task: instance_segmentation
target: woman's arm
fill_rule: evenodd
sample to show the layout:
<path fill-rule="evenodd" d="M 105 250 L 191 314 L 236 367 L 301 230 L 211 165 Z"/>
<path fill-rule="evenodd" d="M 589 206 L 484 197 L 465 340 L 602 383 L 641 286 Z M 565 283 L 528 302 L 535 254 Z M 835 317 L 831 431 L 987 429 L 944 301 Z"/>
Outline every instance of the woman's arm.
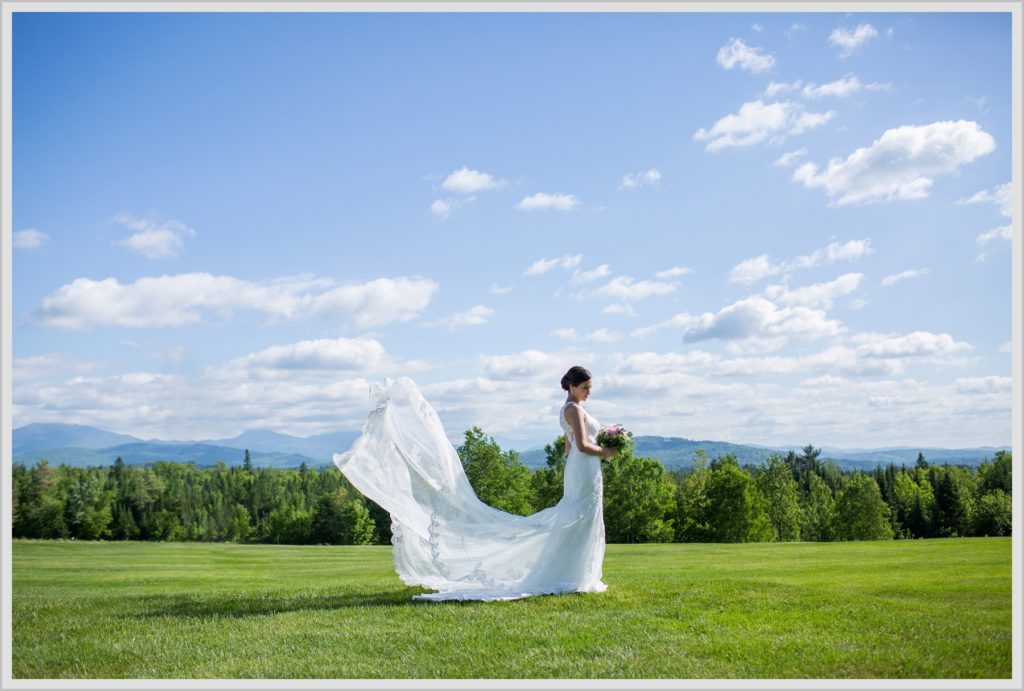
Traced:
<path fill-rule="evenodd" d="M 604 458 L 611 458 L 616 455 L 617 451 L 613 448 L 609 447 L 605 448 L 597 445 L 590 442 L 584 430 L 583 420 L 579 406 L 571 404 L 566 407 L 565 413 L 565 417 L 571 428 L 581 452 L 591 455 L 598 456 Z"/>

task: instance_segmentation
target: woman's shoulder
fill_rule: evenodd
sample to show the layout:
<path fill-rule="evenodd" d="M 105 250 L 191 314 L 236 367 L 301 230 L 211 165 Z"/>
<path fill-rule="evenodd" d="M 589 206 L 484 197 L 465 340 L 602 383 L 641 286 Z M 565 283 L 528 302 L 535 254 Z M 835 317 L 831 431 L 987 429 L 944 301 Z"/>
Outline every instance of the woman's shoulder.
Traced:
<path fill-rule="evenodd" d="M 586 413 L 582 406 L 577 402 L 571 401 L 567 401 L 562 408 L 563 412 L 567 413 L 570 411 L 574 411 L 574 414 L 581 417 L 586 417 Z"/>

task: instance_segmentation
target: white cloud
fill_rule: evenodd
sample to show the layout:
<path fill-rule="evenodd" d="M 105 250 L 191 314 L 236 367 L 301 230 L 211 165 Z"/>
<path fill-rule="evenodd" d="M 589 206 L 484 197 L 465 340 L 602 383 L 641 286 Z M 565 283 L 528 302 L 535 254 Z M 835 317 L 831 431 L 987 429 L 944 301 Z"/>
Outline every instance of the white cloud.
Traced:
<path fill-rule="evenodd" d="M 578 266 L 582 259 L 582 254 L 572 255 L 567 254 L 560 258 L 550 259 L 540 259 L 536 261 L 522 273 L 528 276 L 542 274 L 558 266 L 568 269 Z"/>
<path fill-rule="evenodd" d="M 773 263 L 768 255 L 764 254 L 744 260 L 731 269 L 728 275 L 728 282 L 750 284 L 769 276 L 780 274 L 799 268 L 808 268 L 820 265 L 823 261 L 828 265 L 840 260 L 850 261 L 875 252 L 870 245 L 870 239 L 863 240 L 851 240 L 844 243 L 833 242 L 823 249 L 818 249 L 808 255 L 803 255 L 785 262 Z"/>
<path fill-rule="evenodd" d="M 661 175 L 658 170 L 653 168 L 646 171 L 626 174 L 622 179 L 622 181 L 618 189 L 622 189 L 626 188 L 630 189 L 646 185 L 657 185 L 661 179 Z"/>
<path fill-rule="evenodd" d="M 571 328 L 560 328 L 551 332 L 551 334 L 561 339 L 568 340 L 574 340 L 578 337 L 575 329 Z"/>
<path fill-rule="evenodd" d="M 773 145 L 781 144 L 787 137 L 824 124 L 835 116 L 835 111 L 816 113 L 806 111 L 802 105 L 788 101 L 767 104 L 760 100 L 742 104 L 737 114 L 726 115 L 714 123 L 710 130 L 701 127 L 694 135 L 694 140 L 707 141 L 706 150 L 712 153 L 728 147 L 742 147 L 751 146 L 767 140 Z"/>
<path fill-rule="evenodd" d="M 756 257 L 745 259 L 731 269 L 728 275 L 728 282 L 749 284 L 769 276 L 781 273 L 783 269 L 782 265 L 772 263 L 768 254 L 763 254 Z"/>
<path fill-rule="evenodd" d="M 880 83 L 874 82 L 863 85 L 855 74 L 848 74 L 839 79 L 819 85 L 813 82 L 805 83 L 802 79 L 794 82 L 772 82 L 765 88 L 764 95 L 768 97 L 773 97 L 781 93 L 789 93 L 797 91 L 805 98 L 814 100 L 825 97 L 845 98 L 863 91 L 892 91 L 892 83 Z"/>
<path fill-rule="evenodd" d="M 829 244 L 825 250 L 826 262 L 830 264 L 840 260 L 853 260 L 873 253 L 874 251 L 870 246 L 870 239 L 862 240 L 851 240 L 841 244 L 834 242 Z"/>
<path fill-rule="evenodd" d="M 858 50 L 865 43 L 878 35 L 877 31 L 871 24 L 863 24 L 858 26 L 852 31 L 841 28 L 836 28 L 829 37 L 829 42 L 833 45 L 841 48 L 840 57 L 848 57 Z"/>
<path fill-rule="evenodd" d="M 413 373 L 429 369 L 431 365 L 421 360 L 399 361 L 388 354 L 383 344 L 375 338 L 361 336 L 354 338 L 337 337 L 306 340 L 288 344 L 273 346 L 232 360 L 225 365 L 206 368 L 205 375 L 217 381 L 267 380 L 272 379 L 316 382 L 319 373 L 332 372 L 337 374 L 358 375 L 386 374 L 394 372 Z"/>
<path fill-rule="evenodd" d="M 1004 240 L 1008 242 L 1012 242 L 1012 225 L 1008 224 L 990 229 L 990 230 L 980 234 L 976 239 L 977 244 L 983 247 L 995 241 Z M 984 250 L 976 256 L 975 261 L 978 262 L 984 261 L 988 254 L 988 250 Z"/>
<path fill-rule="evenodd" d="M 679 283 L 671 282 L 646 280 L 642 281 L 637 281 L 627 276 L 618 276 L 597 290 L 597 294 L 605 297 L 609 297 L 620 300 L 630 301 L 642 299 L 653 296 L 665 295 L 675 292 Z"/>
<path fill-rule="evenodd" d="M 858 360 L 853 350 L 844 346 L 830 346 L 824 350 L 801 356 L 766 355 L 754 357 L 725 357 L 700 350 L 690 350 L 684 353 L 639 353 L 625 357 L 621 364 L 621 371 L 633 373 L 657 372 L 658 370 L 695 371 L 707 376 L 718 377 L 756 377 L 776 375 L 787 375 L 811 372 L 841 372 L 852 375 L 895 373 L 895 368 L 886 363 L 879 367 L 877 363 L 871 363 L 872 371 L 867 371 Z M 826 382 L 837 383 L 847 380 L 831 375 L 825 375 Z"/>
<path fill-rule="evenodd" d="M 588 283 L 608 276 L 610 272 L 608 264 L 603 264 L 589 271 L 581 272 L 578 270 L 574 272 L 573 283 Z"/>
<path fill-rule="evenodd" d="M 798 80 L 792 83 L 780 82 L 770 82 L 764 92 L 767 97 L 773 97 L 780 93 L 788 93 L 800 88 L 803 83 L 802 80 Z"/>
<path fill-rule="evenodd" d="M 773 55 L 764 53 L 762 48 L 747 46 L 741 39 L 731 38 L 729 42 L 721 47 L 717 54 L 717 62 L 728 71 L 737 66 L 750 72 L 757 73 L 771 69 L 775 62 Z"/>
<path fill-rule="evenodd" d="M 503 355 L 481 355 L 480 360 L 483 371 L 486 376 L 501 380 L 515 379 L 540 380 L 551 382 L 556 386 L 567 369 L 581 361 L 591 360 L 593 356 L 574 349 L 550 353 L 533 349 L 528 349 L 515 354 Z"/>
<path fill-rule="evenodd" d="M 1012 393 L 1012 377 L 996 376 L 984 376 L 982 377 L 958 378 L 954 381 L 954 387 L 958 393 L 977 394 L 1003 393 L 1008 394 Z"/>
<path fill-rule="evenodd" d="M 929 270 L 925 267 L 920 269 L 913 269 L 907 270 L 894 274 L 888 275 L 881 280 L 881 285 L 887 287 L 892 285 L 901 280 L 912 278 L 928 274 Z"/>
<path fill-rule="evenodd" d="M 489 307 L 482 305 L 476 305 L 468 310 L 450 315 L 441 319 L 423 323 L 426 326 L 444 326 L 451 330 L 467 326 L 473 326 L 484 325 L 488 323 L 489 318 L 495 314 L 495 310 Z"/>
<path fill-rule="evenodd" d="M 725 307 L 717 313 L 705 313 L 699 316 L 683 335 L 684 341 L 691 342 L 713 339 L 731 340 L 758 339 L 783 339 L 770 341 L 775 346 L 780 348 L 788 337 L 815 338 L 840 334 L 846 330 L 839 321 L 827 319 L 824 311 L 800 306 L 780 308 L 774 303 L 760 296 L 752 296 Z"/>
<path fill-rule="evenodd" d="M 788 167 L 795 164 L 799 158 L 805 156 L 808 152 L 806 148 L 803 148 L 790 152 L 784 154 L 774 161 L 773 165 L 783 167 Z"/>
<path fill-rule="evenodd" d="M 752 30 L 758 33 L 762 32 L 764 28 L 760 23 L 756 23 L 751 26 Z"/>
<path fill-rule="evenodd" d="M 665 270 L 660 271 L 655 274 L 655 278 L 660 279 L 667 279 L 692 273 L 693 269 L 686 266 L 676 266 Z"/>
<path fill-rule="evenodd" d="M 620 340 L 624 336 L 619 332 L 613 331 L 603 327 L 588 335 L 586 339 L 599 342 L 612 342 Z"/>
<path fill-rule="evenodd" d="M 122 211 L 112 219 L 136 232 L 117 243 L 125 246 L 137 253 L 151 259 L 174 258 L 184 249 L 184 237 L 195 237 L 195 230 L 179 221 L 173 219 L 158 224 L 150 220 L 137 218 Z"/>
<path fill-rule="evenodd" d="M 448 198 L 435 200 L 430 207 L 431 213 L 443 219 L 449 217 L 453 211 L 464 205 L 468 204 L 476 200 L 475 195 L 462 198 Z"/>
<path fill-rule="evenodd" d="M 431 204 L 430 211 L 436 215 L 443 218 L 447 218 L 450 214 L 454 206 L 454 203 L 449 201 L 438 199 Z"/>
<path fill-rule="evenodd" d="M 835 298 L 847 295 L 854 292 L 859 286 L 864 274 L 856 273 L 848 273 L 828 282 L 809 285 L 790 290 L 785 285 L 775 285 L 769 286 L 764 290 L 765 297 L 777 303 L 785 305 L 796 305 L 808 307 L 821 307 L 827 309 L 831 307 Z"/>
<path fill-rule="evenodd" d="M 1013 344 L 1012 339 L 1004 343 L 999 347 L 999 351 L 1002 352 L 1012 353 L 1013 352 L 1012 348 Z"/>
<path fill-rule="evenodd" d="M 956 203 L 960 205 L 984 203 L 990 203 L 998 206 L 1000 214 L 1008 219 L 1012 217 L 1012 206 L 1013 202 L 1010 183 L 1006 183 L 988 190 L 979 191 L 969 198 L 960 199 Z M 976 239 L 977 244 L 984 246 L 992 242 L 1000 240 L 1012 241 L 1012 223 L 1001 226 L 995 227 L 978 235 Z M 976 257 L 976 261 L 983 261 L 987 255 L 987 251 L 983 251 Z"/>
<path fill-rule="evenodd" d="M 907 125 L 888 130 L 870 146 L 859 148 L 845 159 L 835 158 L 830 160 L 826 169 L 820 171 L 815 163 L 807 163 L 794 170 L 793 179 L 810 188 L 823 187 L 831 198 L 838 197 L 834 205 L 926 198 L 935 176 L 955 172 L 959 167 L 995 150 L 995 140 L 974 121 L 938 122 L 922 126 Z"/>
<path fill-rule="evenodd" d="M 232 361 L 228 366 L 247 369 L 284 370 L 313 370 L 343 372 L 367 372 L 380 371 L 388 362 L 384 347 L 378 340 L 366 337 L 306 340 L 286 345 L 273 346 Z"/>
<path fill-rule="evenodd" d="M 956 341 L 951 335 L 944 333 L 937 334 L 923 331 L 916 331 L 905 335 L 894 335 L 870 333 L 861 334 L 851 337 L 852 341 L 861 343 L 856 349 L 858 356 L 872 358 L 895 358 L 933 356 L 944 356 L 960 351 L 974 349 L 969 343 Z"/>
<path fill-rule="evenodd" d="M 498 295 L 510 293 L 514 289 L 515 285 L 514 284 L 506 287 L 500 286 L 496 283 L 492 283 L 489 289 L 490 293 Z"/>
<path fill-rule="evenodd" d="M 630 305 L 622 303 L 612 303 L 603 308 L 602 312 L 606 314 L 624 314 L 628 316 L 636 316 L 633 307 Z"/>
<path fill-rule="evenodd" d="M 1012 202 L 1013 202 L 1010 183 L 1008 182 L 991 189 L 979 191 L 969 198 L 960 199 L 956 203 L 959 205 L 986 203 L 996 204 L 999 208 L 999 213 L 1007 218 L 1012 218 Z"/>
<path fill-rule="evenodd" d="M 803 95 L 807 98 L 815 99 L 827 96 L 841 97 L 845 97 L 853 94 L 860 90 L 861 86 L 858 78 L 854 75 L 850 75 L 839 80 L 820 85 L 812 83 L 807 84 L 803 90 Z"/>
<path fill-rule="evenodd" d="M 822 350 L 802 355 L 770 355 L 727 357 L 693 348 L 682 353 L 635 353 L 622 358 L 619 369 L 624 373 L 651 373 L 659 371 L 696 372 L 703 376 L 722 377 L 781 375 L 823 373 L 824 377 L 817 385 L 839 385 L 847 383 L 839 374 L 860 377 L 899 375 L 909 363 L 929 363 L 946 370 L 949 366 L 960 364 L 953 355 L 957 352 L 971 348 L 968 344 L 956 342 L 947 334 L 918 333 L 906 335 L 861 334 L 853 339 L 863 342 L 858 348 L 837 344 L 829 345 Z M 736 354 L 752 341 L 756 352 L 776 349 L 788 340 L 790 334 L 771 335 L 761 332 L 759 336 L 727 342 L 727 350 Z"/>
<path fill-rule="evenodd" d="M 508 184 L 504 179 L 496 180 L 492 175 L 464 167 L 449 174 L 442 184 L 443 188 L 450 191 L 467 194 L 485 190 L 500 188 Z"/>
<path fill-rule="evenodd" d="M 234 436 L 246 429 L 266 428 L 289 434 L 304 436 L 342 429 L 359 430 L 365 420 L 369 380 L 356 375 L 325 377 L 323 371 L 314 369 L 277 370 L 254 366 L 246 367 L 235 361 L 223 366 L 211 367 L 193 376 L 138 371 L 108 376 L 78 376 L 56 383 L 31 382 L 18 387 L 15 398 L 18 402 L 19 420 L 26 422 L 56 422 L 91 425 L 148 439 L 196 439 Z M 399 368 L 403 373 L 417 369 L 403 362 Z"/>
<path fill-rule="evenodd" d="M 12 374 L 15 381 L 21 382 L 46 378 L 56 375 L 79 374 L 104 367 L 102 362 L 82 360 L 72 353 L 49 353 L 45 354 L 13 358 L 12 367 Z"/>
<path fill-rule="evenodd" d="M 416 277 L 382 278 L 363 283 L 335 286 L 332 280 L 307 276 L 288 277 L 259 282 L 205 273 L 189 273 L 156 277 L 143 277 L 130 284 L 121 284 L 115 277 L 101 280 L 78 278 L 46 297 L 32 316 L 34 322 L 47 326 L 75 329 L 93 326 L 112 325 L 134 328 L 177 326 L 199 323 L 209 311 L 224 317 L 239 309 L 262 311 L 274 319 L 341 318 L 349 320 L 359 329 L 412 319 L 425 308 L 439 288 L 435 281 Z"/>
<path fill-rule="evenodd" d="M 856 75 L 848 75 L 840 79 L 821 85 L 810 83 L 803 87 L 802 93 L 806 98 L 815 99 L 826 97 L 833 97 L 844 98 L 863 91 L 891 91 L 892 84 L 870 83 L 863 86 Z"/>
<path fill-rule="evenodd" d="M 580 205 L 580 201 L 575 195 L 558 193 L 554 194 L 537 193 L 533 195 L 523 198 L 516 207 L 517 209 L 528 211 L 553 209 L 565 211 L 570 210 Z"/>
<path fill-rule="evenodd" d="M 688 328 L 696 324 L 700 321 L 699 317 L 686 313 L 680 313 L 667 320 L 651 326 L 634 329 L 629 335 L 634 338 L 642 337 L 659 330 L 666 328 Z"/>
<path fill-rule="evenodd" d="M 800 32 L 806 31 L 807 27 L 803 25 L 798 23 L 794 23 L 783 33 L 788 39 L 792 39 L 793 36 Z"/>
<path fill-rule="evenodd" d="M 978 236 L 976 240 L 978 244 L 983 245 L 999 239 L 1010 241 L 1012 240 L 1012 225 L 1006 225 L 1004 226 L 996 227 Z"/>
<path fill-rule="evenodd" d="M 30 250 L 39 248 L 49 241 L 49 235 L 36 229 L 25 229 L 14 233 L 12 237 L 13 246 L 17 249 L 25 249 Z"/>
<path fill-rule="evenodd" d="M 781 445 L 812 437 L 840 446 L 856 446 L 869 433 L 878 445 L 930 444 L 948 446 L 1005 443 L 1013 406 L 1007 377 L 971 376 L 954 381 L 949 371 L 950 356 L 920 355 L 869 357 L 846 345 L 833 345 L 816 352 L 790 356 L 775 354 L 735 357 L 690 348 L 683 352 L 617 352 L 599 356 L 570 347 L 558 352 L 529 351 L 479 357 L 476 369 L 453 381 L 414 377 L 454 443 L 461 443 L 463 431 L 477 425 L 519 450 L 550 442 L 557 433 L 557 413 L 565 396 L 557 382 L 568 367 L 580 364 L 595 374 L 595 391 L 587 407 L 600 421 L 624 420 L 635 433 Z M 372 347 L 332 348 L 330 338 L 321 346 L 267 348 L 190 377 L 143 372 L 109 376 L 74 376 L 58 382 L 30 380 L 15 383 L 15 424 L 59 421 L 93 425 L 146 438 L 185 439 L 230 437 L 245 429 L 262 428 L 303 436 L 335 430 L 359 430 L 366 419 L 368 387 L 380 374 L 407 373 L 424 364 L 400 362 Z M 935 364 L 936 383 L 907 377 L 891 378 L 909 364 Z M 809 390 L 828 390 L 827 397 L 800 395 Z"/>
<path fill-rule="evenodd" d="M 825 113 L 812 113 L 801 110 L 789 134 L 799 134 L 803 132 L 820 126 L 831 120 L 836 111 L 829 111 Z"/>
<path fill-rule="evenodd" d="M 757 335 L 746 338 L 725 341 L 725 349 L 728 354 L 735 356 L 746 356 L 777 351 L 786 346 L 789 341 L 789 337 L 782 335 L 773 336 L 761 335 Z"/>

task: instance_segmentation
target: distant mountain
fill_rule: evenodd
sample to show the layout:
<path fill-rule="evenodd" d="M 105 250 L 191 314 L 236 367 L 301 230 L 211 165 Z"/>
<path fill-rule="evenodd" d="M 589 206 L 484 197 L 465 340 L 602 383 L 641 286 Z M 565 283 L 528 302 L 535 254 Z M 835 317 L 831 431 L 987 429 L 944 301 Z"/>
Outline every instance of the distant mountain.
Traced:
<path fill-rule="evenodd" d="M 52 465 L 65 464 L 78 467 L 112 465 L 119 456 L 127 465 L 146 465 L 157 461 L 192 462 L 201 467 L 223 462 L 229 466 L 238 466 L 244 462 L 244 452 L 234 448 L 194 443 L 179 444 L 164 442 L 157 443 L 141 441 L 102 449 L 88 449 L 69 447 L 39 449 L 14 455 L 14 462 L 30 466 L 45 458 Z M 298 467 L 305 462 L 310 468 L 327 464 L 322 461 L 298 454 L 266 453 L 252 450 L 250 454 L 253 465 L 257 467 L 269 467 L 286 468 Z"/>
<path fill-rule="evenodd" d="M 710 459 L 729 453 L 735 454 L 741 464 L 760 464 L 765 462 L 770 454 L 778 452 L 770 448 L 736 444 L 725 442 L 654 436 L 635 436 L 634 441 L 634 453 L 638 456 L 658 459 L 665 467 L 670 469 L 690 467 L 697 450 L 704 450 Z M 546 466 L 546 455 L 542 448 L 520 453 L 520 459 L 526 466 L 537 467 Z"/>
<path fill-rule="evenodd" d="M 13 430 L 13 454 L 17 454 L 40 449 L 66 447 L 75 447 L 83 449 L 99 449 L 120 444 L 141 441 L 132 436 L 114 433 L 92 427 L 81 425 L 50 423 L 33 423 Z"/>
<path fill-rule="evenodd" d="M 253 464 L 258 467 L 297 467 L 304 463 L 311 467 L 331 465 L 333 453 L 346 451 L 358 436 L 358 432 L 336 432 L 304 438 L 280 434 L 269 430 L 251 430 L 227 441 L 187 441 L 143 440 L 127 435 L 117 434 L 82 425 L 47 424 L 35 423 L 13 430 L 13 462 L 32 465 L 44 458 L 54 465 L 62 463 L 74 466 L 111 465 L 119 455 L 129 465 L 140 465 L 159 461 L 194 462 L 199 466 L 208 466 L 222 461 L 230 466 L 243 464 L 245 449 L 249 449 Z"/>
<path fill-rule="evenodd" d="M 847 449 L 822 447 L 821 458 L 830 457 L 842 460 L 858 467 L 866 466 L 872 468 L 877 464 L 886 465 L 890 464 L 913 466 L 916 462 L 919 453 L 923 454 L 928 463 L 940 465 L 946 463 L 953 465 L 961 464 L 975 466 L 987 459 L 992 459 L 998 450 L 1011 451 L 1011 446 L 996 447 L 988 446 L 960 449 L 948 449 L 932 447 L 910 447 L 902 446 L 871 449 Z M 781 447 L 780 451 L 785 452 L 791 449 L 800 454 L 802 447 Z"/>
<path fill-rule="evenodd" d="M 647 436 L 638 436 L 634 438 L 635 455 L 659 459 L 667 469 L 683 469 L 691 467 L 697 450 L 704 450 L 710 459 L 729 453 L 735 455 L 741 465 L 759 465 L 765 463 L 771 454 L 785 455 L 790 450 L 801 453 L 802 446 L 771 447 L 702 440 L 698 441 L 682 438 Z M 848 450 L 832 447 L 821 447 L 820 461 L 834 460 L 839 468 L 846 470 L 873 470 L 877 464 L 884 466 L 890 463 L 911 466 L 915 463 L 919 452 L 923 452 L 927 461 L 932 464 L 962 464 L 976 466 L 986 459 L 991 459 L 998 450 L 1010 451 L 1011 446 L 993 447 L 986 446 L 966 449 L 943 449 L 931 447 L 893 447 L 877 449 L 860 449 Z M 541 467 L 546 465 L 546 457 L 542 448 L 521 452 L 520 459 L 528 467 Z"/>
<path fill-rule="evenodd" d="M 238 449 L 245 449 L 292 454 L 299 454 L 316 459 L 318 463 L 331 463 L 333 453 L 341 453 L 349 449 L 354 441 L 358 438 L 361 432 L 332 432 L 305 438 L 282 434 L 269 430 L 248 430 L 233 438 L 218 440 L 208 440 L 201 443 Z"/>
<path fill-rule="evenodd" d="M 111 465 L 119 455 L 127 464 L 140 465 L 160 460 L 196 463 L 200 467 L 222 462 L 230 466 L 242 465 L 245 449 L 249 449 L 253 464 L 258 467 L 292 468 L 305 463 L 311 467 L 331 466 L 333 453 L 346 451 L 361 433 L 350 431 L 340 431 L 303 438 L 263 429 L 248 430 L 231 439 L 196 441 L 144 440 L 87 426 L 35 423 L 13 430 L 13 462 L 31 465 L 44 458 L 52 464 L 64 463 L 75 466 Z M 1008 446 L 947 449 L 928 447 L 899 447 L 843 449 L 823 446 L 820 460 L 834 459 L 840 468 L 871 470 L 877 465 L 913 465 L 921 451 L 929 463 L 978 465 L 981 461 L 992 458 L 997 450 L 1011 450 Z M 742 465 L 761 465 L 773 453 L 784 455 L 790 450 L 801 453 L 801 446 L 772 447 L 716 441 L 654 436 L 635 437 L 636 455 L 658 459 L 669 469 L 691 467 L 696 450 L 703 449 L 711 459 L 732 452 Z M 520 452 L 520 459 L 529 467 L 542 467 L 547 463 L 542 446 Z"/>

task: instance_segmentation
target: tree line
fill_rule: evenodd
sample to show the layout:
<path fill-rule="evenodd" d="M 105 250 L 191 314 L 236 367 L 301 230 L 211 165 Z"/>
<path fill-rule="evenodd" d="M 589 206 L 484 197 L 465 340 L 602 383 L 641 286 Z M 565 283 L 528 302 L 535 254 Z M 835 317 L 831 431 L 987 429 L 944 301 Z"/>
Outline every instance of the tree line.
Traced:
<path fill-rule="evenodd" d="M 1000 451 L 977 467 L 929 464 L 921 453 L 913 466 L 876 466 L 873 472 L 841 470 L 834 461 L 820 461 L 820 450 L 808 444 L 801 453 L 773 454 L 764 465 L 741 465 L 731 453 L 710 459 L 699 450 L 691 468 L 669 471 L 655 458 L 636 457 L 630 450 L 602 463 L 606 540 L 611 543 L 666 542 L 837 541 L 1011 535 L 1011 453 Z M 336 468 L 312 469 L 304 464 L 297 469 L 254 468 L 247 450 L 241 467 L 222 463 L 199 469 L 193 463 L 163 462 L 131 467 L 118 457 L 112 466 L 80 468 L 41 461 L 32 466 L 13 465 L 13 537 L 177 541 L 225 541 L 294 544 L 389 544 L 391 520 L 384 509 L 361 495 Z M 504 450 L 478 427 L 467 430 L 458 452 L 469 480 L 482 502 L 512 513 L 528 516 L 561 500 L 566 456 L 563 435 L 545 447 L 546 465 L 531 472 L 514 450 Z"/>

